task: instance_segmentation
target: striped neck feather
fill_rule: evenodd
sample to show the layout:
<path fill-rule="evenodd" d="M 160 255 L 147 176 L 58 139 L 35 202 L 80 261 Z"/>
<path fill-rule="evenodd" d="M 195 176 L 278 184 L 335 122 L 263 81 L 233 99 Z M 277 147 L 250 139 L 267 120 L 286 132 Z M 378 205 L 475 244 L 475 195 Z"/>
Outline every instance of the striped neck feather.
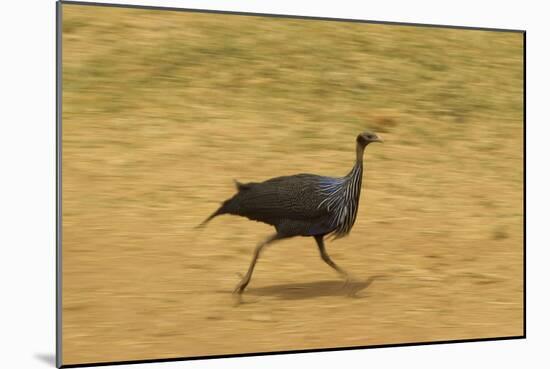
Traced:
<path fill-rule="evenodd" d="M 329 181 L 325 182 L 320 185 L 320 193 L 325 197 L 318 207 L 325 206 L 331 215 L 331 226 L 334 230 L 332 232 L 335 238 L 339 238 L 348 234 L 352 228 L 357 216 L 362 180 L 363 166 L 362 161 L 357 161 L 353 168 L 345 177 L 333 178 Z"/>

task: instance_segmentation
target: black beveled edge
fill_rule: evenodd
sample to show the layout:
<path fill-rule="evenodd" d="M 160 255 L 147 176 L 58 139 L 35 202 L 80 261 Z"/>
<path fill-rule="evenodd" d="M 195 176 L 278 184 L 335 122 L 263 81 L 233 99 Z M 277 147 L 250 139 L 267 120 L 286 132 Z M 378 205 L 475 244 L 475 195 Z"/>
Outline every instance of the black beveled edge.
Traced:
<path fill-rule="evenodd" d="M 56 367 L 61 368 L 71 368 L 97 366 L 155 363 L 194 360 L 289 354 L 324 352 L 362 349 L 404 347 L 444 344 L 465 343 L 522 339 L 527 338 L 526 319 L 526 177 L 526 35 L 526 30 L 492 28 L 429 24 L 351 19 L 306 16 L 228 11 L 181 8 L 125 4 L 120 4 L 58 0 L 56 4 Z M 363 23 L 403 26 L 410 26 L 444 28 L 504 32 L 515 32 L 523 34 L 523 155 L 523 318 L 523 335 L 501 337 L 421 342 L 376 345 L 295 350 L 218 355 L 136 360 L 87 363 L 62 365 L 62 305 L 61 297 L 62 289 L 61 216 L 61 153 L 62 83 L 62 9 L 61 4 L 126 8 L 220 14 L 228 14 L 250 16 L 285 18 Z"/>
<path fill-rule="evenodd" d="M 55 10 L 56 18 L 56 69 L 55 73 L 56 77 L 56 103 L 55 114 L 56 124 L 55 128 L 56 140 L 56 188 L 56 269 L 56 334 L 56 367 L 62 366 L 62 257 L 61 244 L 62 238 L 61 205 L 62 207 L 61 198 L 62 194 L 61 187 L 61 162 L 62 154 L 61 152 L 62 138 L 61 134 L 62 104 L 62 10 L 61 3 L 57 1 Z"/>
<path fill-rule="evenodd" d="M 525 336 L 507 336 L 504 337 L 451 340 L 434 341 L 407 343 L 389 344 L 385 344 L 365 346 L 340 347 L 326 348 L 295 350 L 276 351 L 268 352 L 257 352 L 233 354 L 228 354 L 204 356 L 166 358 L 107 362 L 86 363 L 78 364 L 69 364 L 61 366 L 61 368 L 73 368 L 95 366 L 120 365 L 154 363 L 208 359 L 232 358 L 252 356 L 258 356 L 308 353 L 325 352 L 362 349 L 387 348 L 434 345 L 464 343 L 470 343 L 492 341 L 510 340 L 519 339 L 525 339 Z"/>
<path fill-rule="evenodd" d="M 122 8 L 129 8 L 149 10 L 159 10 L 202 13 L 221 14 L 227 14 L 249 16 L 283 18 L 310 20 L 335 21 L 344 22 L 366 23 L 387 25 L 406 26 L 431 27 L 442 28 L 448 28 L 470 30 L 492 31 L 501 32 L 515 32 L 522 33 L 526 30 L 467 26 L 447 25 L 422 23 L 370 20 L 326 17 L 294 15 L 288 14 L 281 14 L 259 13 L 235 11 L 185 8 L 146 5 L 126 4 L 76 1 L 68 0 L 59 0 L 59 3 L 73 5 L 96 6 Z"/>
<path fill-rule="evenodd" d="M 526 328 L 527 324 L 526 317 L 526 305 L 527 301 L 526 296 L 526 270 L 527 266 L 526 261 L 526 240 L 527 236 L 526 227 L 526 204 L 527 200 L 526 193 L 526 145 L 527 141 L 526 136 L 526 97 L 526 32 L 523 32 L 523 336 L 526 337 Z"/>

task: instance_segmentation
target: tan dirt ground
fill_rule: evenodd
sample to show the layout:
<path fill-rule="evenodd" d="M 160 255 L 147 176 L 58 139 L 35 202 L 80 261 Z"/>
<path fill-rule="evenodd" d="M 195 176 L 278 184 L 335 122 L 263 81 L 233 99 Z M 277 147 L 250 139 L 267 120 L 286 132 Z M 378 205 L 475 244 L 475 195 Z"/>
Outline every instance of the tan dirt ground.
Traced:
<path fill-rule="evenodd" d="M 63 8 L 63 277 L 63 364 L 306 349 L 522 335 L 523 331 L 523 215 L 522 34 L 474 31 L 91 7 L 65 4 Z M 250 285 L 239 304 L 231 292 L 249 264 L 254 245 L 272 232 L 270 226 L 227 215 L 216 219 L 200 232 L 192 229 L 234 192 L 232 180 L 254 181 L 303 172 L 339 176 L 347 174 L 353 164 L 355 135 L 367 128 L 382 134 L 386 143 L 367 147 L 365 157 L 366 170 L 358 218 L 350 237 L 326 244 L 332 258 L 356 277 L 348 287 L 320 258 L 312 238 L 296 238 L 274 244 L 262 255 Z"/>

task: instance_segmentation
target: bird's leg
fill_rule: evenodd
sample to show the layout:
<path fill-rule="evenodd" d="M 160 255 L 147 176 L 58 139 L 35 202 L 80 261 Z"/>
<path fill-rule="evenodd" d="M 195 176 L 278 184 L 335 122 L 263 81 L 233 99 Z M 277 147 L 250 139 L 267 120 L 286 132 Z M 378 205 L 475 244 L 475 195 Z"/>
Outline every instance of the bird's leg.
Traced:
<path fill-rule="evenodd" d="M 256 263 L 263 248 L 275 240 L 279 239 L 279 234 L 274 234 L 263 241 L 256 246 L 251 263 L 248 270 L 246 274 L 239 283 L 235 289 L 233 293 L 242 293 L 249 283 Z"/>
<path fill-rule="evenodd" d="M 335 270 L 343 277 L 347 280 L 345 281 L 348 282 L 350 278 L 349 274 L 338 266 L 338 265 L 334 263 L 327 253 L 325 247 L 323 237 L 322 235 L 321 235 L 314 236 L 315 239 L 319 248 L 321 258 L 330 266 Z"/>

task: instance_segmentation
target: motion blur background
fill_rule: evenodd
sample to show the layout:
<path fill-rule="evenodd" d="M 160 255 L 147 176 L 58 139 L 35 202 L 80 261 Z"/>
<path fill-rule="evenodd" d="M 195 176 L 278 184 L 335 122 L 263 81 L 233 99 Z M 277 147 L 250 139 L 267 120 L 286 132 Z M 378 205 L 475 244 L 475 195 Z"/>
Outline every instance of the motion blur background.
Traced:
<path fill-rule="evenodd" d="M 499 32 L 98 7 L 63 4 L 63 12 L 63 205 L 63 364 L 109 361 L 521 335 L 523 326 L 523 34 Z M 297 238 L 274 245 L 263 254 L 242 304 L 235 305 L 231 292 L 248 265 L 254 245 L 272 231 L 268 226 L 239 218 L 219 217 L 200 233 L 192 229 L 235 191 L 231 180 L 259 181 L 276 176 L 305 172 L 336 176 L 345 175 L 353 165 L 355 136 L 366 128 L 381 134 L 387 142 L 366 148 L 366 170 L 358 218 L 350 237 L 326 245 L 333 259 L 357 277 L 352 297 L 334 272 L 321 261 L 313 239 Z"/>

